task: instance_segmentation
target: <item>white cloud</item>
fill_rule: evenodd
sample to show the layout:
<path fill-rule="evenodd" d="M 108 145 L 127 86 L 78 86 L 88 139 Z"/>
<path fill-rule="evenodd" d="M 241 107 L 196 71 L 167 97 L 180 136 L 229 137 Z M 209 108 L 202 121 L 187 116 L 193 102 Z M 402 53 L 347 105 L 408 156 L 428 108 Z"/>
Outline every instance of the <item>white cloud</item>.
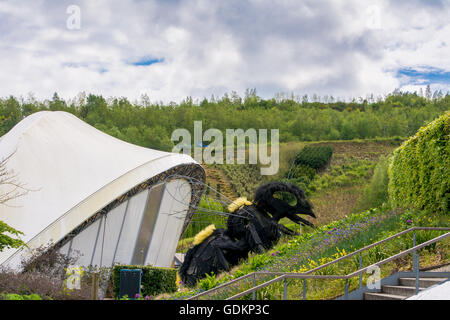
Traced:
<path fill-rule="evenodd" d="M 197 98 L 215 96 L 234 90 L 242 94 L 246 88 L 255 88 L 263 97 L 271 97 L 279 91 L 349 97 L 388 93 L 404 83 L 395 75 L 398 68 L 427 66 L 450 70 L 450 39 L 449 4 L 436 1 L 333 1 L 277 1 L 255 0 L 246 2 L 234 0 L 215 2 L 203 0 L 172 1 L 44 1 L 22 2 L 0 0 L 0 96 L 23 95 L 33 91 L 38 98 L 49 98 L 56 91 L 65 98 L 73 97 L 80 91 L 98 93 L 107 96 L 126 96 L 133 99 L 146 92 L 151 100 L 178 101 L 189 95 Z M 66 29 L 67 7 L 73 4 L 81 8 L 81 30 Z M 164 61 L 148 66 L 135 66 L 130 63 L 143 57 L 153 57 Z"/>

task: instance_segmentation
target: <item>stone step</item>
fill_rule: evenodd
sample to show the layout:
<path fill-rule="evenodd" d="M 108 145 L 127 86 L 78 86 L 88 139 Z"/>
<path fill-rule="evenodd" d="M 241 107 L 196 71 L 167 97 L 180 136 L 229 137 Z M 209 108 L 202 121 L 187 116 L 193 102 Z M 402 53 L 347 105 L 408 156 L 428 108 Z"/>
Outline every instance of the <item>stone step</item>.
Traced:
<path fill-rule="evenodd" d="M 419 287 L 426 288 L 430 287 L 434 285 L 447 280 L 447 278 L 419 278 Z M 399 284 L 405 286 L 411 286 L 415 287 L 415 283 L 416 279 L 414 278 L 399 278 Z"/>
<path fill-rule="evenodd" d="M 391 294 L 395 295 L 404 296 L 408 297 L 416 294 L 416 290 L 415 286 L 403 286 L 387 285 L 383 285 L 382 288 L 382 292 L 387 294 Z M 423 290 L 426 288 L 420 287 L 419 286 L 419 291 Z"/>
<path fill-rule="evenodd" d="M 364 300 L 402 300 L 406 298 L 406 296 L 398 295 L 383 293 L 371 293 L 367 292 L 365 293 L 364 294 Z"/>

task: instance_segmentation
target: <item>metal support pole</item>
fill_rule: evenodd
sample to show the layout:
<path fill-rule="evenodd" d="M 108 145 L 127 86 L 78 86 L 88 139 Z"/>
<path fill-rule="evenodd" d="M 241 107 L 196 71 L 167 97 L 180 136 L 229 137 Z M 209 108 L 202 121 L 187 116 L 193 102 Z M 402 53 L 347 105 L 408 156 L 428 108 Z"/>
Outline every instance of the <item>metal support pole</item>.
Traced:
<path fill-rule="evenodd" d="M 416 251 L 414 251 L 413 254 L 413 272 L 417 271 L 415 270 L 416 266 Z M 417 246 L 416 245 L 416 235 L 414 230 L 413 232 L 413 247 Z"/>
<path fill-rule="evenodd" d="M 361 270 L 363 265 L 362 258 L 362 252 L 360 252 L 359 255 L 359 267 Z M 359 278 L 359 287 L 361 290 L 362 286 L 362 273 L 360 273 Z"/>
<path fill-rule="evenodd" d="M 256 285 L 256 274 L 253 274 L 253 289 Z M 256 300 L 256 291 L 253 291 L 252 294 L 252 300 Z"/>
<path fill-rule="evenodd" d="M 303 281 L 303 300 L 306 300 L 306 294 L 307 290 L 306 277 Z"/>
<path fill-rule="evenodd" d="M 349 281 L 350 280 L 346 279 L 345 286 L 345 300 L 348 300 L 348 293 L 349 285 Z"/>
<path fill-rule="evenodd" d="M 415 271 L 416 275 L 415 284 L 415 291 L 417 295 L 419 292 L 419 266 L 420 262 L 419 255 L 417 252 L 416 257 L 416 267 Z"/>
<path fill-rule="evenodd" d="M 415 249 L 413 252 L 413 271 L 415 274 L 415 293 L 418 294 L 419 290 L 419 255 L 417 251 Z M 413 232 L 413 247 L 417 246 L 416 245 L 416 234 L 414 230 Z"/>
<path fill-rule="evenodd" d="M 287 300 L 287 281 L 285 278 L 283 282 L 284 282 L 283 298 L 283 300 Z"/>

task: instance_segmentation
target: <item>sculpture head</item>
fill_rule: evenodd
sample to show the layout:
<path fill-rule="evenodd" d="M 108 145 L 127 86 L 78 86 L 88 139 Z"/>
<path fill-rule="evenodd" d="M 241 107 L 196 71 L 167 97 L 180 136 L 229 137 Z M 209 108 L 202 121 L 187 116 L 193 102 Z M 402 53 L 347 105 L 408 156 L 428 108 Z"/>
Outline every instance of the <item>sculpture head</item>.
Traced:
<path fill-rule="evenodd" d="M 312 209 L 313 208 L 311 204 L 306 198 L 304 191 L 296 185 L 279 182 L 271 182 L 261 186 L 256 190 L 254 200 L 258 208 L 271 214 L 273 219 L 278 222 L 280 220 L 285 217 L 298 224 L 302 223 L 307 225 L 314 226 L 313 224 L 306 220 L 301 218 L 299 215 L 308 215 L 316 219 L 316 217 Z M 280 193 L 289 195 L 287 197 L 276 197 Z M 293 201 L 288 201 L 290 197 Z"/>

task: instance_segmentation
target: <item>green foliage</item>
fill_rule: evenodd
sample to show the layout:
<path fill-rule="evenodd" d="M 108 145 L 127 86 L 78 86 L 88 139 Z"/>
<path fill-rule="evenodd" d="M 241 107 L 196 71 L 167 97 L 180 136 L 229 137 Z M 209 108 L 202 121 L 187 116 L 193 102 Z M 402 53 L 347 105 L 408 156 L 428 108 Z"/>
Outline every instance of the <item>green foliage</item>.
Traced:
<path fill-rule="evenodd" d="M 371 179 L 369 184 L 365 187 L 363 192 L 360 197 L 358 206 L 360 210 L 365 210 L 371 208 L 375 208 L 380 206 L 388 201 L 388 184 L 389 180 L 388 173 L 388 169 L 390 161 L 390 157 L 381 157 L 374 170 L 374 173 Z"/>
<path fill-rule="evenodd" d="M 12 293 L 7 294 L 3 293 L 4 294 L 0 294 L 0 300 L 44 300 L 37 294 L 22 295 L 16 294 L 10 294 Z"/>
<path fill-rule="evenodd" d="M 448 213 L 449 204 L 450 176 L 450 145 L 449 141 L 450 131 L 450 112 L 447 112 L 426 126 L 421 128 L 416 134 L 406 141 L 398 148 L 394 152 L 393 160 L 389 170 L 389 196 L 394 206 L 404 207 L 408 207 L 412 206 L 416 208 Z"/>
<path fill-rule="evenodd" d="M 143 273 L 142 284 L 142 289 L 141 296 L 152 296 L 157 295 L 163 293 L 171 293 L 177 291 L 176 276 L 176 269 L 170 268 L 165 268 L 149 266 L 123 265 L 114 265 L 112 272 L 114 292 L 115 296 L 118 297 L 120 288 L 120 269 L 142 269 Z"/>
<path fill-rule="evenodd" d="M 301 165 L 308 166 L 317 170 L 323 168 L 328 163 L 333 153 L 333 149 L 329 146 L 305 146 L 295 158 L 295 164 Z"/>
<path fill-rule="evenodd" d="M 206 277 L 198 281 L 198 287 L 201 289 L 206 291 L 215 287 L 215 285 L 216 287 L 218 282 L 213 272 L 211 274 L 207 274 Z"/>
<path fill-rule="evenodd" d="M 204 195 L 201 200 L 195 213 L 188 227 L 183 235 L 183 239 L 192 238 L 199 232 L 209 225 L 214 224 L 217 228 L 226 227 L 226 216 L 217 214 L 210 211 L 221 212 L 227 212 L 227 210 L 221 202 L 210 197 Z"/>
<path fill-rule="evenodd" d="M 259 186 L 267 181 L 267 176 L 262 176 L 260 173 L 260 167 L 256 164 L 223 164 L 214 166 L 222 170 L 229 179 L 236 194 L 240 197 L 246 197 L 251 200 L 255 191 Z"/>
<path fill-rule="evenodd" d="M 14 294 L 8 293 L 10 294 L 0 294 L 0 300 L 42 300 L 42 298 L 37 294 L 24 295 Z"/>
<path fill-rule="evenodd" d="M 19 248 L 26 245 L 25 244 L 22 240 L 12 237 L 10 235 L 17 237 L 21 235 L 23 235 L 23 233 L 11 227 L 5 223 L 1 221 L 0 222 L 0 252 L 5 249 L 14 248 Z"/>
<path fill-rule="evenodd" d="M 364 183 L 370 176 L 375 165 L 374 161 L 362 159 L 350 158 L 343 164 L 333 166 L 326 171 L 319 175 L 319 174 L 312 175 L 310 171 L 306 170 L 301 171 L 298 175 L 289 179 L 284 179 L 285 182 L 294 183 L 303 189 L 307 195 L 311 195 L 312 193 L 330 189 L 330 188 L 350 186 Z"/>
<path fill-rule="evenodd" d="M 222 98 L 206 100 L 196 103 L 190 99 L 177 103 L 168 104 L 152 103 L 147 98 L 133 104 L 125 98 L 113 98 L 107 100 L 101 96 L 80 94 L 77 98 L 67 102 L 54 93 L 52 100 L 36 101 L 33 97 L 21 102 L 16 97 L 0 98 L 0 136 L 7 132 L 24 117 L 36 112 L 46 110 L 60 110 L 72 113 L 97 128 L 120 139 L 146 147 L 165 150 L 171 150 L 174 144 L 170 139 L 171 133 L 178 128 L 187 128 L 193 137 L 193 121 L 199 119 L 203 120 L 203 127 L 220 129 L 225 138 L 226 130 L 231 128 L 254 129 L 280 128 L 280 142 L 292 141 L 370 139 L 380 137 L 407 136 L 413 135 L 425 121 L 429 121 L 450 107 L 450 95 L 433 100 L 428 100 L 411 93 L 394 93 L 384 100 L 368 102 L 351 102 L 333 101 L 328 103 L 293 100 L 292 98 L 280 97 L 266 100 L 259 97 L 254 92 L 243 100 L 235 93 L 231 98 L 226 93 Z"/>

